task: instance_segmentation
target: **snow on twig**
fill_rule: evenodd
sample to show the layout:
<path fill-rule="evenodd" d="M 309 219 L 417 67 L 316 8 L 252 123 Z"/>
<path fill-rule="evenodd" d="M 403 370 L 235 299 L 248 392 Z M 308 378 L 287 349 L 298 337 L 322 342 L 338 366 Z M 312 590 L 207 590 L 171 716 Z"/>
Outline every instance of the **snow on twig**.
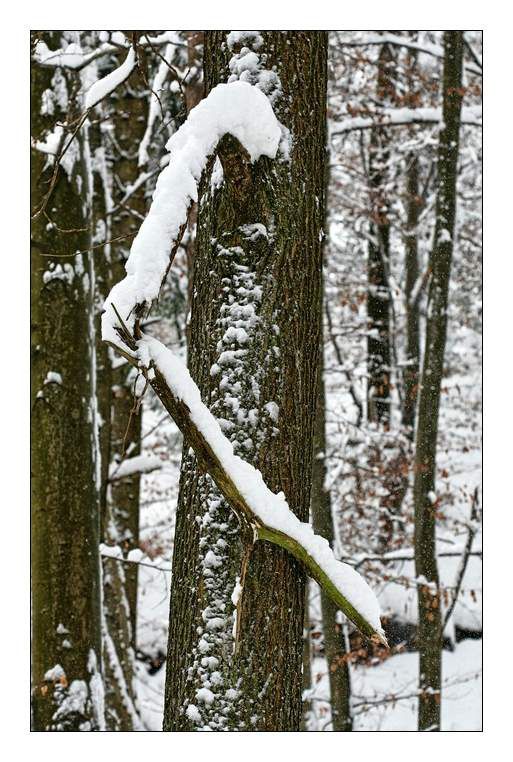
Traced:
<path fill-rule="evenodd" d="M 120 85 L 128 79 L 136 64 L 135 48 L 131 47 L 128 52 L 127 56 L 123 63 L 113 71 L 101 79 L 94 82 L 85 95 L 84 106 L 88 110 L 95 106 L 102 100 L 109 95 Z"/>

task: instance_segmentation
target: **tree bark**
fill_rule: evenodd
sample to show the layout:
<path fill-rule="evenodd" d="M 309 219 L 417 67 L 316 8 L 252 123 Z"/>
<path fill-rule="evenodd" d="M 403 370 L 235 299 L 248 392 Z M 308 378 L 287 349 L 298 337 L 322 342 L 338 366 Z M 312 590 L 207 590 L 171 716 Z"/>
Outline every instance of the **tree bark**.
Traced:
<path fill-rule="evenodd" d="M 104 627 L 103 640 L 106 675 L 108 679 L 106 695 L 106 717 L 109 729 L 123 731 L 139 729 L 140 721 L 137 710 L 134 684 L 137 617 L 138 564 L 124 564 L 112 559 L 103 558 Z M 111 95 L 112 110 L 109 115 L 114 139 L 106 139 L 106 158 L 112 179 L 112 204 L 115 211 L 109 218 L 109 238 L 128 237 L 110 244 L 110 282 L 107 290 L 124 275 L 124 264 L 130 248 L 132 234 L 136 233 L 147 209 L 144 184 L 134 192 L 126 203 L 120 205 L 126 189 L 136 181 L 139 175 L 137 160 L 138 146 L 145 132 L 147 109 L 147 97 L 132 79 Z M 101 388 L 109 384 L 109 401 L 105 400 L 105 416 L 109 415 L 109 467 L 125 458 L 139 455 L 141 450 L 142 410 L 134 411 L 134 383 L 137 372 L 127 363 L 111 368 L 109 359 L 109 368 Z M 106 543 L 119 545 L 125 556 L 139 545 L 140 474 L 136 473 L 109 483 L 106 496 L 104 531 L 103 539 Z"/>
<path fill-rule="evenodd" d="M 228 135 L 220 142 L 219 155 L 225 177 L 222 186 L 211 192 L 209 176 L 202 183 L 191 322 L 190 370 L 213 414 L 222 419 L 236 452 L 259 468 L 272 491 L 282 491 L 302 521 L 308 518 L 313 430 L 320 331 L 319 310 L 321 266 L 320 233 L 324 217 L 324 167 L 327 34 L 316 32 L 263 32 L 261 46 L 250 34 L 243 44 L 254 48 L 267 71 L 278 117 L 292 133 L 290 161 L 261 159 L 253 165 L 241 145 Z M 202 473 L 185 440 L 174 548 L 164 730 L 191 730 L 206 726 L 213 730 L 299 730 L 301 717 L 301 670 L 304 609 L 304 575 L 298 563 L 282 549 L 245 537 L 241 544 L 237 521 L 210 478 Z M 228 60 L 239 53 L 242 42 L 229 49 L 225 31 L 205 34 L 205 78 L 207 91 L 230 75 Z M 239 576 L 243 585 L 236 610 L 231 598 Z M 237 352 L 235 365 L 225 364 L 229 352 Z M 232 633 L 234 613 L 236 622 L 235 643 Z"/>
<path fill-rule="evenodd" d="M 405 290 L 406 302 L 406 356 L 407 364 L 404 374 L 404 387 L 402 419 L 408 437 L 413 441 L 415 436 L 415 421 L 417 406 L 419 368 L 420 364 L 419 301 L 415 294 L 419 273 L 418 248 L 418 228 L 420 213 L 423 205 L 423 201 L 419 194 L 419 165 L 418 156 L 412 152 L 407 158 L 408 164 L 406 176 L 406 190 L 407 224 L 405 240 L 406 260 L 405 264 L 406 276 Z M 413 106 L 418 96 L 415 80 L 416 65 L 417 57 L 413 50 L 408 57 L 407 76 L 409 96 Z"/>
<path fill-rule="evenodd" d="M 419 402 L 416 442 L 414 491 L 415 521 L 415 557 L 416 575 L 426 581 L 418 588 L 419 646 L 420 659 L 419 676 L 419 730 L 440 730 L 441 698 L 441 650 L 442 644 L 441 605 L 436 552 L 436 509 L 435 480 L 439 407 L 447 327 L 447 310 L 456 208 L 456 188 L 462 91 L 463 35 L 461 31 L 446 31 L 444 35 L 443 110 L 444 127 L 440 134 L 438 153 L 438 183 L 434 240 L 430 261 L 431 277 L 428 298 L 428 314 Z"/>
<path fill-rule="evenodd" d="M 32 402 L 31 455 L 32 495 L 32 538 L 31 551 L 33 635 L 32 646 L 33 730 L 97 730 L 103 728 L 101 667 L 99 532 L 99 468 L 95 413 L 93 303 L 94 272 L 91 254 L 89 173 L 87 163 L 87 134 L 81 129 L 58 172 L 44 211 L 33 219 L 31 234 L 31 392 Z M 57 68 L 44 68 L 33 61 L 31 68 L 32 117 L 31 136 L 42 143 L 58 121 L 69 123 L 79 115 L 80 76 Z M 31 154 L 31 208 L 39 207 L 48 189 L 53 170 L 48 155 L 34 148 Z M 50 47 L 60 47 L 60 33 L 34 32 L 31 41 L 43 40 Z"/>
<path fill-rule="evenodd" d="M 387 169 L 386 165 L 389 160 L 389 131 L 383 128 L 372 129 L 369 150 L 369 180 L 371 195 L 371 222 L 370 231 L 371 237 L 368 248 L 367 330 L 368 400 L 368 419 L 388 426 L 390 421 L 391 366 L 390 305 L 391 296 L 388 277 L 390 240 L 389 201 L 386 190 Z M 394 72 L 395 60 L 390 45 L 383 45 L 378 58 L 377 93 L 380 103 L 389 104 L 394 93 Z"/>

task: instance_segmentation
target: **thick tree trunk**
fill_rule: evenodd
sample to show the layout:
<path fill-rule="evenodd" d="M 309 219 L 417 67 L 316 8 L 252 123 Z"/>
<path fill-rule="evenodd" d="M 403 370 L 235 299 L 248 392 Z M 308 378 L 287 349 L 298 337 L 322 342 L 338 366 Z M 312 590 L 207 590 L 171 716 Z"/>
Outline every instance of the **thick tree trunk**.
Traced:
<path fill-rule="evenodd" d="M 90 253 L 90 194 L 87 161 L 87 136 L 82 130 L 60 168 L 45 210 L 33 220 L 31 246 L 31 295 L 32 405 L 31 456 L 32 488 L 32 593 L 33 636 L 32 645 L 33 725 L 34 730 L 95 730 L 103 728 L 100 619 L 99 506 L 98 450 L 96 432 L 96 403 L 94 391 L 93 265 Z M 78 115 L 79 76 L 58 69 L 44 68 L 33 62 L 31 71 L 32 111 L 31 135 L 42 143 L 57 121 L 70 122 Z M 39 207 L 48 189 L 52 173 L 47 154 L 33 149 L 31 156 L 31 207 Z M 60 33 L 33 34 L 33 41 L 43 39 L 51 47 L 60 47 Z M 61 111 L 66 93 L 67 113 Z M 66 252 L 86 252 L 64 257 Z"/>
<path fill-rule="evenodd" d="M 263 32 L 260 40 L 250 33 L 229 48 L 225 31 L 205 34 L 205 75 L 207 91 L 230 76 L 228 62 L 244 45 L 254 49 L 263 68 L 252 70 L 253 83 L 260 82 L 274 103 L 277 115 L 292 134 L 290 158 L 272 162 L 264 158 L 252 165 L 240 144 L 228 135 L 221 141 L 219 153 L 224 175 L 223 185 L 212 191 L 209 176 L 202 183 L 192 309 L 190 360 L 191 373 L 214 414 L 222 420 L 236 451 L 259 468 L 272 491 L 283 490 L 289 503 L 303 521 L 308 517 L 318 351 L 320 340 L 319 306 L 321 270 L 320 233 L 324 217 L 324 186 L 327 34 L 316 32 Z M 304 575 L 297 562 L 281 549 L 245 536 L 242 545 L 237 520 L 209 477 L 201 473 L 185 441 L 174 548 L 164 730 L 222 729 L 261 730 L 299 730 L 301 717 L 301 672 L 304 607 Z M 242 594 L 238 594 L 237 578 L 241 576 Z"/>
<path fill-rule="evenodd" d="M 352 731 L 352 722 L 350 707 L 350 676 L 342 628 L 336 621 L 338 609 L 336 605 L 323 589 L 321 592 L 321 605 L 325 655 L 327 661 L 330 689 L 333 731 Z M 325 462 L 326 444 L 326 416 L 322 348 L 318 378 L 318 393 L 315 423 L 314 455 L 311 508 L 314 531 L 324 537 L 334 547 L 335 533 L 332 512 L 330 493 L 325 487 L 327 474 Z"/>
<path fill-rule="evenodd" d="M 448 293 L 453 247 L 453 239 L 456 209 L 456 187 L 462 93 L 462 71 L 463 35 L 461 31 L 444 32 L 443 113 L 443 129 L 440 134 L 438 154 L 438 184 L 434 240 L 430 263 L 431 277 L 428 299 L 428 314 L 416 436 L 414 497 L 415 513 L 415 561 L 417 577 L 425 579 L 425 584 L 419 586 L 418 600 L 420 669 L 419 680 L 419 730 L 439 730 L 441 709 L 441 651 L 442 641 L 441 608 L 436 550 L 436 507 L 435 483 L 438 422 L 440 395 L 446 338 Z"/>

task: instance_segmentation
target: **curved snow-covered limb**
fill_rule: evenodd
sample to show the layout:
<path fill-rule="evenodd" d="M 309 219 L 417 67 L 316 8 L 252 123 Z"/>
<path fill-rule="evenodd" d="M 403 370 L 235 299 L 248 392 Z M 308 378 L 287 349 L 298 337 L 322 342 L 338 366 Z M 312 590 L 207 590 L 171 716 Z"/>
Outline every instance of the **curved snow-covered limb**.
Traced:
<path fill-rule="evenodd" d="M 354 569 L 336 559 L 327 541 L 314 533 L 310 525 L 300 521 L 290 509 L 283 493 L 275 494 L 266 485 L 260 472 L 248 463 L 234 454 L 232 444 L 222 432 L 218 422 L 201 400 L 200 392 L 182 361 L 156 339 L 145 336 L 136 343 L 127 333 L 126 340 L 131 352 L 124 351 L 117 342 L 114 347 L 123 353 L 133 365 L 144 368 L 152 387 L 194 451 L 198 459 L 210 475 L 223 495 L 242 521 L 251 528 L 255 540 L 266 540 L 284 548 L 295 556 L 333 599 L 336 604 L 364 635 L 377 642 L 387 645 L 380 621 L 380 608 L 374 593 L 365 581 Z"/>
<path fill-rule="evenodd" d="M 135 48 L 131 47 L 128 52 L 127 56 L 123 63 L 113 71 L 101 79 L 96 81 L 88 90 L 85 95 L 84 104 L 86 109 L 92 108 L 116 89 L 120 85 L 128 79 L 136 64 Z"/>
<path fill-rule="evenodd" d="M 131 333 L 138 315 L 156 298 L 185 229 L 190 206 L 197 200 L 199 183 L 203 172 L 222 138 L 228 133 L 239 141 L 254 162 L 263 156 L 275 159 L 281 138 L 281 128 L 268 99 L 259 89 L 245 82 L 240 81 L 216 86 L 190 113 L 187 120 L 169 140 L 166 147 L 170 152 L 170 160 L 159 176 L 149 212 L 133 242 L 126 266 L 127 276 L 113 288 L 105 303 L 105 312 L 102 319 L 102 338 L 119 345 L 115 307 Z"/>
<path fill-rule="evenodd" d="M 351 117 L 340 122 L 331 132 L 331 137 L 355 130 L 409 125 L 414 124 L 440 124 L 442 120 L 442 108 L 405 108 L 386 109 L 371 117 Z M 462 109 L 461 123 L 467 125 L 482 126 L 482 107 L 470 106 Z"/>

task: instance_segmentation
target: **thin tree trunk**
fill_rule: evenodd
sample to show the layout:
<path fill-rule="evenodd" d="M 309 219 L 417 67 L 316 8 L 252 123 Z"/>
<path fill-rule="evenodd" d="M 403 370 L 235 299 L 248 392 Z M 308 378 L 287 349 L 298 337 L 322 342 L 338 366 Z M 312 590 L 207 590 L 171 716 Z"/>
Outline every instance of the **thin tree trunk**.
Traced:
<path fill-rule="evenodd" d="M 440 595 L 436 551 L 436 512 L 437 504 L 435 492 L 436 459 L 439 407 L 447 327 L 447 310 L 456 208 L 456 187 L 462 93 L 462 73 L 463 35 L 461 31 L 446 31 L 444 36 L 443 107 L 443 129 L 440 134 L 438 154 L 438 184 L 434 240 L 430 263 L 431 279 L 428 297 L 428 314 L 416 436 L 414 495 L 415 515 L 415 562 L 417 579 L 421 577 L 426 581 L 418 590 L 418 610 L 419 624 L 418 635 L 420 659 L 419 676 L 419 730 L 440 730 L 441 700 L 441 658 L 442 636 Z"/>
<path fill-rule="evenodd" d="M 119 544 L 125 556 L 139 545 L 139 517 L 140 475 L 136 473 L 108 484 L 109 467 L 114 463 L 140 454 L 141 428 L 141 412 L 133 413 L 135 371 L 126 363 L 113 368 L 104 341 L 102 347 L 99 390 L 100 410 L 103 420 L 101 439 L 107 460 L 103 475 L 105 482 L 102 540 L 108 544 Z M 106 721 L 109 730 L 130 731 L 141 727 L 137 709 L 134 681 L 137 613 L 138 566 L 104 558 L 102 563 L 104 612 L 103 621 L 103 648 L 106 678 Z M 101 135 L 104 165 L 101 181 L 110 185 L 107 189 L 98 184 L 98 204 L 102 193 L 112 195 L 105 208 L 106 216 L 105 234 L 107 241 L 135 233 L 146 210 L 144 186 L 135 192 L 124 206 L 119 205 L 128 186 L 138 179 L 137 149 L 146 127 L 146 96 L 135 88 L 136 82 L 131 81 L 111 96 L 113 103 L 112 113 L 102 115 L 110 119 L 113 130 Z M 107 247 L 109 256 L 100 267 L 102 295 L 106 296 L 112 285 L 123 276 L 125 260 L 132 238 L 114 242 Z"/>
<path fill-rule="evenodd" d="M 407 364 L 404 374 L 404 387 L 402 420 L 409 438 L 413 441 L 415 436 L 415 421 L 417 406 L 419 368 L 420 362 L 419 309 L 419 301 L 414 292 L 419 275 L 418 246 L 418 224 L 423 201 L 419 194 L 419 163 L 417 154 L 411 153 L 407 158 L 408 163 L 406 181 L 407 227 L 405 241 L 406 259 L 405 263 L 406 275 L 405 293 L 406 299 L 406 356 Z M 412 51 L 408 57 L 408 79 L 409 95 L 412 105 L 415 105 L 417 95 L 414 77 L 416 66 L 416 54 Z"/>
<path fill-rule="evenodd" d="M 82 129 L 59 171 L 44 211 L 33 220 L 31 235 L 31 380 L 32 406 L 31 455 L 32 491 L 32 665 L 34 730 L 98 730 L 104 727 L 102 700 L 100 613 L 99 519 L 99 457 L 96 432 L 93 308 L 94 270 L 90 249 L 90 197 L 87 134 Z M 59 69 L 43 68 L 33 61 L 31 71 L 32 112 L 31 136 L 42 143 L 58 121 L 70 123 L 79 114 L 80 77 Z M 31 153 L 31 196 L 33 209 L 39 206 L 48 189 L 52 170 L 47 154 L 36 149 Z M 35 32 L 31 41 L 42 40 L 51 48 L 61 46 L 59 33 Z M 67 100 L 67 113 L 62 111 L 64 96 Z M 86 252 L 64 257 L 66 252 Z"/>
<path fill-rule="evenodd" d="M 112 94 L 114 137 L 110 153 L 114 178 L 113 187 L 113 200 L 116 211 L 112 218 L 112 237 L 130 236 L 126 239 L 112 244 L 112 271 L 113 283 L 125 276 L 124 264 L 130 248 L 132 234 L 136 233 L 147 210 L 144 184 L 132 194 L 126 204 L 119 206 L 125 192 L 138 178 L 137 151 L 145 131 L 147 114 L 147 98 L 145 93 L 137 89 L 135 80 Z M 134 406 L 134 371 L 127 363 L 116 368 L 113 374 L 111 433 L 111 463 L 119 462 L 125 458 L 139 455 L 141 450 L 142 408 L 136 410 Z M 139 545 L 139 518 L 140 474 L 136 473 L 110 484 L 110 509 L 117 536 L 117 541 L 126 555 Z M 136 644 L 138 566 L 132 563 L 125 571 L 126 596 L 129 605 L 133 648 Z"/>
<path fill-rule="evenodd" d="M 406 251 L 406 356 L 407 364 L 404 374 L 404 384 L 403 423 L 406 428 L 408 436 L 413 440 L 415 432 L 415 420 L 417 404 L 419 365 L 420 359 L 419 317 L 419 305 L 418 300 L 414 298 L 414 289 L 417 283 L 419 273 L 417 228 L 421 206 L 419 195 L 418 182 L 419 169 L 417 156 L 410 155 L 407 173 L 407 228 L 405 245 Z"/>
<path fill-rule="evenodd" d="M 323 589 L 321 592 L 322 630 L 323 628 L 325 655 L 327 661 L 330 689 L 333 731 L 352 731 L 352 722 L 350 707 L 350 697 L 351 693 L 350 676 L 342 628 L 336 621 L 338 610 L 336 605 Z M 311 510 L 314 531 L 322 536 L 334 547 L 335 536 L 330 493 L 326 488 L 327 469 L 325 464 L 326 444 L 326 421 L 325 388 L 323 370 L 323 354 L 321 350 L 318 379 L 318 392 L 315 423 L 313 472 Z"/>
<path fill-rule="evenodd" d="M 215 416 L 222 419 L 236 451 L 259 468 L 272 491 L 282 490 L 302 521 L 308 518 L 313 430 L 320 331 L 319 310 L 321 265 L 320 232 L 324 217 L 324 166 L 327 34 L 316 32 L 263 32 L 260 40 L 251 32 L 229 48 L 225 31 L 205 34 L 205 75 L 207 91 L 230 76 L 228 62 L 244 46 L 253 47 L 266 71 L 266 91 L 274 101 L 278 116 L 292 134 L 290 161 L 261 159 L 253 165 L 240 143 L 228 136 L 221 141 L 219 154 L 224 174 L 224 184 L 211 194 L 209 176 L 202 182 L 191 323 L 190 367 L 193 377 Z M 174 548 L 164 723 L 164 730 L 222 729 L 261 730 L 299 730 L 301 718 L 301 673 L 304 608 L 304 575 L 298 563 L 280 548 L 245 537 L 242 545 L 237 520 L 209 477 L 201 473 L 185 441 Z M 262 71 L 254 71 L 255 84 Z"/>
<path fill-rule="evenodd" d="M 368 402 L 368 417 L 370 421 L 379 422 L 388 427 L 390 421 L 391 367 L 390 304 L 391 297 L 388 278 L 390 238 L 389 203 L 386 190 L 387 166 L 389 158 L 389 145 L 390 133 L 387 129 L 379 128 L 372 130 L 369 148 L 369 180 L 371 195 L 371 237 L 368 248 L 367 330 Z M 390 102 L 394 90 L 393 68 L 395 63 L 390 45 L 383 45 L 379 53 L 377 80 L 377 95 L 382 103 Z"/>

